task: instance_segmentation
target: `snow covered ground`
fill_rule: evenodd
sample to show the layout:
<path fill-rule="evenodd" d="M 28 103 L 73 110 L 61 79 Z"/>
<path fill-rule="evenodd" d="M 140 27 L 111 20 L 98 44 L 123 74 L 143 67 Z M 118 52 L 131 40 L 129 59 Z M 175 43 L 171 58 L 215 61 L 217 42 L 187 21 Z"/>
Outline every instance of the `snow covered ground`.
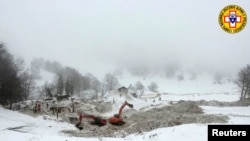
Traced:
<path fill-rule="evenodd" d="M 168 77 L 160 75 L 146 76 L 137 76 L 133 75 L 126 71 L 124 71 L 122 75 L 118 78 L 120 83 L 123 85 L 128 87 L 131 83 L 133 85 L 138 81 L 140 81 L 144 86 L 147 90 L 151 82 L 155 82 L 158 86 L 158 92 L 163 93 L 187 94 L 190 93 L 201 93 L 199 94 L 208 93 L 233 93 L 238 92 L 237 86 L 236 86 L 234 82 L 235 78 L 230 76 L 229 78 L 229 76 L 222 78 L 218 81 L 216 80 L 214 75 L 209 74 L 205 73 L 197 74 L 198 75 L 194 78 L 190 78 L 190 74 L 186 73 L 183 73 L 183 80 L 178 80 L 178 76 L 176 76 L 176 75 L 171 78 L 166 78 Z"/>
<path fill-rule="evenodd" d="M 208 124 L 194 123 L 156 129 L 148 132 L 143 132 L 131 134 L 123 138 L 109 138 L 107 137 L 91 138 L 72 136 L 63 133 L 62 130 L 77 130 L 74 125 L 62 121 L 49 116 L 42 116 L 34 117 L 23 114 L 16 111 L 11 111 L 0 107 L 0 140 L 5 141 L 60 141 L 106 141 L 150 141 L 154 140 L 161 141 L 176 141 L 180 140 L 185 141 L 195 141 L 193 140 L 203 141 L 207 141 L 207 128 Z M 139 100 L 129 95 L 117 95 L 117 92 L 109 92 L 104 99 L 107 102 L 115 101 L 112 106 L 112 111 L 103 114 L 102 116 L 109 117 L 118 111 L 121 104 L 126 100 L 134 104 L 135 110 L 140 110 L 143 108 L 147 110 L 151 109 L 153 105 L 162 105 L 160 106 L 169 105 L 169 101 L 190 100 L 196 101 L 197 100 L 215 100 L 225 102 L 231 102 L 239 100 L 239 93 L 232 82 L 225 82 L 222 84 L 213 84 L 209 76 L 204 76 L 195 81 L 190 80 L 186 80 L 179 82 L 173 79 L 167 81 L 159 79 L 155 80 L 155 82 L 159 82 L 160 93 L 151 92 L 146 90 Z M 246 107 L 223 107 L 201 106 L 205 113 L 206 114 L 227 115 L 229 118 L 228 124 L 250 124 L 250 106 Z M 41 73 L 42 78 L 36 82 L 38 86 L 42 86 L 45 82 L 53 81 L 54 75 L 43 70 Z M 141 82 L 146 86 L 153 80 L 149 79 L 142 79 Z M 128 82 L 125 86 L 129 85 Z"/>
<path fill-rule="evenodd" d="M 75 137 L 67 135 L 61 132 L 63 130 L 77 130 L 73 125 L 63 121 L 54 119 L 48 116 L 43 116 L 33 117 L 26 115 L 20 113 L 16 111 L 11 111 L 0 107 L 0 136 L 1 140 L 6 141 L 46 141 L 78 141 L 82 140 L 89 141 L 106 141 L 104 140 L 113 141 L 147 141 L 151 140 L 164 141 L 166 140 L 171 141 L 181 140 L 186 141 L 195 141 L 193 140 L 206 141 L 207 139 L 207 124 L 185 124 L 171 127 L 161 128 L 156 129 L 149 132 L 136 133 L 129 135 L 124 138 L 107 138 L 105 137 L 93 138 Z M 250 106 L 246 107 L 219 107 L 205 106 L 201 106 L 205 113 L 206 114 L 210 114 L 225 115 L 229 117 L 228 124 L 250 124 Z M 224 95 L 222 96 L 218 94 L 216 96 L 215 94 L 211 96 L 215 99 L 219 99 L 224 98 L 224 101 L 232 101 L 237 100 L 235 95 L 233 99 L 231 95 Z M 181 98 L 177 95 L 171 95 L 172 99 L 189 99 L 191 95 L 182 95 Z M 203 95 L 199 95 L 199 99 L 201 99 Z M 134 104 L 138 105 L 141 103 L 136 103 Z M 133 102 L 137 102 L 134 99 Z"/>

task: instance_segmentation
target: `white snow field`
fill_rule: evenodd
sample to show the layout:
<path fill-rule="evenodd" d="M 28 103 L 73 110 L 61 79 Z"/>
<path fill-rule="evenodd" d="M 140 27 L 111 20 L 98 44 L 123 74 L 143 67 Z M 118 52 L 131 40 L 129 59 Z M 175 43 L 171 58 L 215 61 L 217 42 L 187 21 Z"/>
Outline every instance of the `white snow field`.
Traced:
<path fill-rule="evenodd" d="M 11 111 L 0 107 L 0 137 L 1 141 L 60 141 L 106 141 L 146 141 L 152 140 L 159 141 L 175 141 L 179 140 L 184 141 L 195 141 L 193 140 L 206 141 L 207 139 L 207 124 L 196 123 L 189 124 L 185 124 L 171 127 L 161 128 L 156 129 L 149 132 L 144 132 L 136 133 L 129 135 L 124 138 L 117 138 L 101 137 L 97 138 L 75 137 L 65 134 L 59 131 L 66 130 L 77 130 L 73 125 L 63 121 L 54 119 L 48 116 L 42 116 L 34 117 L 23 114 L 16 111 Z M 246 107 L 221 107 L 203 106 L 199 106 L 204 110 L 205 114 L 212 114 L 225 115 L 229 117 L 229 120 L 227 124 L 250 124 L 250 106 Z M 221 94 L 214 94 L 212 97 L 215 99 L 220 99 L 222 96 L 224 101 L 234 101 L 230 95 L 225 95 L 221 96 Z M 180 97 L 175 95 L 171 95 L 171 99 L 189 99 L 190 95 L 183 95 Z M 141 100 L 132 100 L 135 105 L 140 105 Z M 202 95 L 199 95 L 199 99 L 202 99 Z M 113 113 L 115 113 L 117 109 L 113 109 Z M 173 97 L 176 96 L 176 98 Z"/>

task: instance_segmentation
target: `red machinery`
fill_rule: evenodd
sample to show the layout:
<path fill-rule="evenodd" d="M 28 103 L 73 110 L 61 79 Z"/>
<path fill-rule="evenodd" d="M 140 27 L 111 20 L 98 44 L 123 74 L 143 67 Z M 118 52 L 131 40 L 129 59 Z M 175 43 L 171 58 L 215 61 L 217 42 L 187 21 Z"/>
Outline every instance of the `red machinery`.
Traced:
<path fill-rule="evenodd" d="M 126 105 L 130 107 L 131 108 L 133 108 L 133 104 L 129 104 L 126 100 L 121 107 L 120 106 L 119 113 L 114 115 L 114 116 L 109 118 L 109 123 L 110 123 L 114 125 L 123 125 L 125 123 L 122 118 L 122 112 L 123 110 Z"/>
<path fill-rule="evenodd" d="M 79 121 L 76 125 L 76 127 L 80 129 L 81 131 L 83 128 L 81 124 L 82 122 L 83 117 L 84 118 L 89 118 L 94 120 L 95 121 L 91 122 L 91 124 L 96 125 L 102 126 L 106 125 L 107 121 L 106 120 L 101 118 L 102 117 L 92 115 L 88 115 L 80 114 L 79 119 Z"/>
<path fill-rule="evenodd" d="M 103 126 L 107 124 L 107 120 L 105 119 L 100 118 L 102 117 L 97 116 L 84 114 L 80 114 L 79 118 L 79 122 L 76 125 L 77 128 L 81 130 L 83 129 L 82 123 L 82 119 L 84 118 L 88 118 L 93 119 L 93 123 L 92 121 L 91 124 L 96 125 Z M 129 104 L 126 100 L 122 105 L 119 110 L 119 113 L 114 115 L 114 116 L 109 118 L 109 123 L 113 124 L 114 125 L 123 125 L 125 123 L 122 118 L 122 112 L 126 105 L 131 108 L 133 108 L 133 104 Z"/>

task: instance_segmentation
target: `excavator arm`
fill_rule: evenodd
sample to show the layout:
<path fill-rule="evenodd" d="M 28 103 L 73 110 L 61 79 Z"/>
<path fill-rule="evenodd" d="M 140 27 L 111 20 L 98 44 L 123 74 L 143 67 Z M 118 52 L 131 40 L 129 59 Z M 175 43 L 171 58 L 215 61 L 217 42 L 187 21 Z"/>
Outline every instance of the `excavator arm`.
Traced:
<path fill-rule="evenodd" d="M 79 117 L 79 123 L 81 123 L 83 118 L 89 118 L 95 120 L 96 117 L 92 115 L 86 115 L 80 114 Z"/>
<path fill-rule="evenodd" d="M 127 105 L 131 108 L 133 108 L 133 105 L 128 103 L 126 100 L 122 105 L 119 110 L 119 113 L 114 115 L 113 117 L 109 118 L 109 121 L 111 124 L 120 125 L 124 124 L 124 121 L 122 119 L 122 112 L 126 105 Z"/>
<path fill-rule="evenodd" d="M 121 107 L 120 107 L 118 115 L 119 119 L 122 115 L 122 112 L 125 106 L 128 104 L 126 100 Z"/>
<path fill-rule="evenodd" d="M 92 115 L 88 115 L 80 114 L 79 117 L 79 121 L 76 125 L 76 127 L 80 129 L 81 131 L 83 129 L 82 124 L 83 117 L 84 118 L 88 118 L 93 119 L 93 123 L 92 121 L 91 124 L 96 125 L 102 126 L 106 125 L 107 121 L 106 120 L 101 118 L 102 117 Z"/>

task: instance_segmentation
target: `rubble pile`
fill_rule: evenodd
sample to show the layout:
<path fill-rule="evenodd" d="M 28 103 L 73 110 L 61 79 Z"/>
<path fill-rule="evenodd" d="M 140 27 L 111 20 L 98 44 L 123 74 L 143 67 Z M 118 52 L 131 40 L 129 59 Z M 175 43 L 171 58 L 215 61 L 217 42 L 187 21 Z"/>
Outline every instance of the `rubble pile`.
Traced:
<path fill-rule="evenodd" d="M 82 131 L 73 130 L 69 131 L 62 131 L 65 133 L 69 134 L 73 136 L 94 137 L 124 137 L 129 134 L 133 133 L 150 131 L 157 128 L 174 126 L 183 124 L 194 123 L 210 123 L 214 122 L 219 123 L 226 123 L 229 118 L 225 116 L 211 115 L 204 115 L 202 109 L 194 102 L 185 102 L 183 101 L 176 104 L 169 106 L 164 106 L 166 107 L 152 109 L 144 112 L 137 112 L 132 109 L 127 110 L 127 112 L 123 114 L 123 119 L 127 123 L 121 126 L 116 126 L 108 124 L 108 125 L 102 127 L 90 125 L 86 120 L 84 124 L 85 126 Z"/>
<path fill-rule="evenodd" d="M 205 114 L 200 106 L 246 106 L 250 105 L 250 99 L 240 100 L 241 101 L 231 102 L 207 101 L 203 100 L 197 101 L 179 101 L 175 104 L 171 103 L 165 106 L 148 108 L 147 110 L 137 110 L 128 108 L 124 110 L 122 115 L 123 119 L 126 123 L 124 125 L 118 126 L 108 124 L 104 126 L 91 125 L 92 119 L 85 119 L 81 122 L 83 122 L 83 130 L 78 130 L 77 128 L 74 130 L 63 130 L 62 132 L 72 136 L 83 137 L 124 137 L 129 134 L 145 132 L 150 131 L 157 128 L 174 126 L 183 124 L 194 123 L 225 123 L 229 120 L 227 116 L 217 115 L 212 115 Z M 75 125 L 78 121 L 79 113 L 82 113 L 96 115 L 104 115 L 113 111 L 112 103 L 108 102 L 94 100 L 90 101 L 78 100 L 70 101 L 72 100 L 65 100 L 60 102 L 56 104 L 52 99 L 51 101 L 26 101 L 13 104 L 12 107 L 13 110 L 17 110 L 23 113 L 33 116 L 43 115 L 44 116 L 57 118 Z M 107 119 L 110 117 L 101 117 Z"/>

